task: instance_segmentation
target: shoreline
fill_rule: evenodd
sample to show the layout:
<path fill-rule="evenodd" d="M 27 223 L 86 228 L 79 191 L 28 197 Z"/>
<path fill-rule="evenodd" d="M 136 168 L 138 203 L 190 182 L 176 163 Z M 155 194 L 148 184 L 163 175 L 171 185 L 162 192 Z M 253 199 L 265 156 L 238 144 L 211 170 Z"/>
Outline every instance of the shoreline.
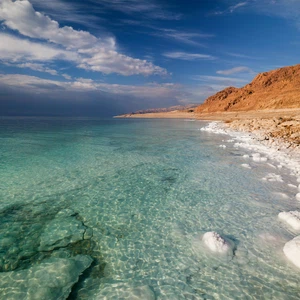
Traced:
<path fill-rule="evenodd" d="M 294 197 L 289 197 L 283 193 L 283 196 L 297 203 L 292 210 L 284 210 L 275 215 L 279 222 L 283 222 L 289 227 L 293 229 L 292 239 L 284 244 L 282 250 L 288 260 L 300 269 L 300 237 L 299 233 L 300 227 L 300 213 L 299 209 L 300 197 L 300 147 L 294 145 L 280 138 L 266 139 L 266 132 L 262 130 L 249 132 L 249 128 L 244 126 L 240 120 L 235 123 L 240 123 L 240 126 L 234 126 L 218 121 L 214 121 L 199 130 L 209 132 L 216 134 L 225 134 L 232 138 L 224 141 L 225 144 L 218 146 L 222 148 L 227 148 L 226 143 L 234 143 L 234 148 L 241 148 L 247 151 L 243 156 L 245 162 L 240 166 L 252 170 L 252 163 L 259 163 L 266 164 L 275 169 L 262 178 L 263 181 L 277 183 L 284 183 L 288 188 L 293 188 Z M 295 181 L 284 181 L 280 173 L 283 167 L 290 171 L 290 175 L 296 179 Z M 242 132 L 241 129 L 248 129 Z M 271 163 L 267 162 L 271 159 Z M 249 152 L 252 154 L 245 154 Z"/>

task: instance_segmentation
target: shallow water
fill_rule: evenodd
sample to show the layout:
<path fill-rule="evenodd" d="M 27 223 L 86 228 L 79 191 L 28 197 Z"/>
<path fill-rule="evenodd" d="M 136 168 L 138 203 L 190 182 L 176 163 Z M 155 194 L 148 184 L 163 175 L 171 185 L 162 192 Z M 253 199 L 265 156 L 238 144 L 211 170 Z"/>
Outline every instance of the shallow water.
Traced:
<path fill-rule="evenodd" d="M 246 150 L 234 148 L 232 143 L 226 143 L 229 137 L 200 131 L 207 123 L 181 120 L 126 120 L 10 118 L 1 118 L 0 123 L 0 299 L 33 299 L 30 289 L 36 288 L 32 282 L 45 286 L 36 297 L 51 299 L 78 299 L 300 299 L 300 272 L 285 257 L 282 251 L 284 244 L 298 233 L 278 220 L 278 212 L 299 209 L 299 202 L 295 200 L 295 190 L 286 184 L 297 184 L 295 179 L 285 167 L 279 170 L 269 165 L 276 162 L 251 162 L 252 170 L 241 166 L 251 161 L 243 158 Z M 201 242 L 201 236 L 208 231 L 215 231 L 235 243 L 234 256 L 212 255 Z M 270 172 L 282 176 L 284 182 L 271 182 L 263 180 Z M 63 286 L 54 280 L 61 277 L 65 279 Z M 58 265 L 62 266 L 57 275 L 53 270 Z M 45 270 L 42 282 L 39 275 L 40 270 Z M 221 144 L 226 144 L 226 148 L 219 148 Z M 16 282 L 22 283 L 15 289 Z"/>

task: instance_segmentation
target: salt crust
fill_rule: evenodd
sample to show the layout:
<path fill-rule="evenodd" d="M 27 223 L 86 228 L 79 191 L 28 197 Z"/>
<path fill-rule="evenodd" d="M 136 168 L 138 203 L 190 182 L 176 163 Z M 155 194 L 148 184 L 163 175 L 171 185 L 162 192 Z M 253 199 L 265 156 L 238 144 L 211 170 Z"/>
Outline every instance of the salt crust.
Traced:
<path fill-rule="evenodd" d="M 267 174 L 265 177 L 261 178 L 266 181 L 273 182 L 283 182 L 283 180 L 281 176 L 273 173 L 271 173 Z"/>
<path fill-rule="evenodd" d="M 242 167 L 246 168 L 251 169 L 251 166 L 248 164 L 241 164 Z"/>
<path fill-rule="evenodd" d="M 232 245 L 219 235 L 218 233 L 214 232 L 208 232 L 204 234 L 202 240 L 207 247 L 213 252 L 218 253 L 225 254 L 229 252 L 232 252 Z"/>
<path fill-rule="evenodd" d="M 293 264 L 299 268 L 300 268 L 300 236 L 298 236 L 286 243 L 283 249 L 283 251 L 286 256 Z"/>
<path fill-rule="evenodd" d="M 282 220 L 286 222 L 288 224 L 293 228 L 296 230 L 300 230 L 300 212 L 298 211 L 292 211 L 288 212 L 283 212 L 279 213 L 278 217 Z"/>
<path fill-rule="evenodd" d="M 252 159 L 254 158 L 261 161 L 261 158 L 265 161 L 265 158 L 277 161 L 279 163 L 277 167 L 280 168 L 283 166 L 291 170 L 291 175 L 294 175 L 298 177 L 297 181 L 300 183 L 300 152 L 296 149 L 292 149 L 287 147 L 284 142 L 276 141 L 277 142 L 272 141 L 264 140 L 263 132 L 261 135 L 257 134 L 240 132 L 232 130 L 226 127 L 226 125 L 220 122 L 211 122 L 205 127 L 203 127 L 199 130 L 213 133 L 230 135 L 235 142 L 234 146 L 237 148 L 244 148 L 253 151 Z M 266 157 L 260 157 L 262 153 Z"/>

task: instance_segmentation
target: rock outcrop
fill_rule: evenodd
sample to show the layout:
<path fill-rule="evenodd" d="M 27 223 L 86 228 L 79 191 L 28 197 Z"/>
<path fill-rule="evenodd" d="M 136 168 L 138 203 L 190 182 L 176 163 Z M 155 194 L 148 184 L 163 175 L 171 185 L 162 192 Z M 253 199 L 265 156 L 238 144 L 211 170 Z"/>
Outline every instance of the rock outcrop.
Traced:
<path fill-rule="evenodd" d="M 241 88 L 229 87 L 208 98 L 203 104 L 196 108 L 197 113 L 232 111 L 245 111 L 270 109 L 293 108 L 299 108 L 300 104 L 300 65 L 296 65 L 294 66 L 286 67 L 268 72 L 258 74 L 251 83 Z"/>

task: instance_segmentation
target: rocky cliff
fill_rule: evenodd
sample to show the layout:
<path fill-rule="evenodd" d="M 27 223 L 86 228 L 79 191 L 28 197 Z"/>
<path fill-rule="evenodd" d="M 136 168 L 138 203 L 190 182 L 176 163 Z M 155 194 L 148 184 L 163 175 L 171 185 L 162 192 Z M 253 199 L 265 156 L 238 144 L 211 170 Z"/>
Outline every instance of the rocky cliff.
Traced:
<path fill-rule="evenodd" d="M 293 108 L 300 108 L 300 64 L 294 66 L 286 67 L 268 72 L 258 74 L 251 83 L 241 88 L 229 87 L 208 98 L 204 103 L 196 108 L 197 113 L 207 112 L 228 111 L 244 111 L 270 109 Z"/>

